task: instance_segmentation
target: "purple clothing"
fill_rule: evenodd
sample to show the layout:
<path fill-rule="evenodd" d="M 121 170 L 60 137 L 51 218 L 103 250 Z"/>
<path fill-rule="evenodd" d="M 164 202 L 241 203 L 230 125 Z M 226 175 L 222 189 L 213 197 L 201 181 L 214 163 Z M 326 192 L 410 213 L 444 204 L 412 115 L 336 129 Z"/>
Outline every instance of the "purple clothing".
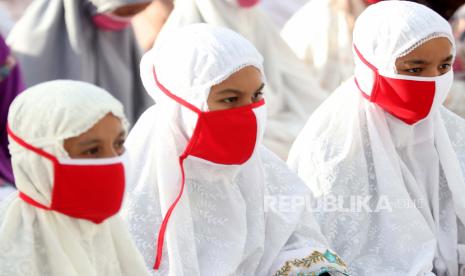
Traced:
<path fill-rule="evenodd" d="M 11 159 L 8 149 L 8 138 L 6 128 L 9 107 L 14 98 L 24 89 L 24 86 L 18 65 L 15 65 L 8 75 L 2 80 L 0 80 L 0 178 L 8 182 L 13 184 L 14 182 L 10 158 Z M 10 54 L 10 49 L 6 44 L 2 36 L 0 36 L 0 66 L 3 66 L 6 62 Z"/>

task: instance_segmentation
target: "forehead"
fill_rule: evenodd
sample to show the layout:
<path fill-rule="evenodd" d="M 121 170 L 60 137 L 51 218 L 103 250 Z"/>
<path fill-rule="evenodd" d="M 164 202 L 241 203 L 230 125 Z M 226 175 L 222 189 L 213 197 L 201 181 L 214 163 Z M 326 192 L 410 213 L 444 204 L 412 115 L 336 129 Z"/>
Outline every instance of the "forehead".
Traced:
<path fill-rule="evenodd" d="M 97 136 L 113 136 L 118 135 L 122 132 L 124 132 L 124 128 L 120 118 L 117 117 L 110 113 L 109 113 L 97 122 L 88 130 L 77 137 L 84 139 Z"/>
<path fill-rule="evenodd" d="M 247 66 L 243 68 L 232 74 L 222 82 L 211 87 L 211 92 L 221 91 L 223 89 L 233 88 L 237 88 L 244 91 L 255 91 L 262 83 L 262 76 L 261 71 L 257 68 L 253 66 Z"/>
<path fill-rule="evenodd" d="M 452 44 L 448 38 L 442 37 L 438 37 L 429 40 L 414 49 L 406 55 L 399 57 L 396 61 L 396 63 L 402 62 L 406 62 L 412 60 L 432 61 L 431 62 L 438 60 L 443 60 L 447 58 L 451 55 L 453 55 L 453 48 Z"/>

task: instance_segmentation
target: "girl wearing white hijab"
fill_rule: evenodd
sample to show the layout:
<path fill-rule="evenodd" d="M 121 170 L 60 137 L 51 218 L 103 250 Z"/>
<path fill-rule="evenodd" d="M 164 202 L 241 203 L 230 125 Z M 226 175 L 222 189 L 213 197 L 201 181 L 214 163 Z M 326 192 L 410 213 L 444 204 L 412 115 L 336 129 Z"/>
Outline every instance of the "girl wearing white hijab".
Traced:
<path fill-rule="evenodd" d="M 157 43 L 156 47 L 144 55 L 141 64 L 141 75 L 146 89 L 157 103 L 143 114 L 132 130 L 126 143 L 133 172 L 124 214 L 137 246 L 155 275 L 291 275 L 314 272 L 318 275 L 326 271 L 346 271 L 341 259 L 329 251 L 315 221 L 303 204 L 279 206 L 280 199 L 302 199 L 309 193 L 303 182 L 287 168 L 285 163 L 261 145 L 266 118 L 265 103 L 261 92 L 264 82 L 261 56 L 248 41 L 228 29 L 201 24 L 194 24 L 174 31 Z"/>
<path fill-rule="evenodd" d="M 465 275 L 465 202 L 463 198 L 465 191 L 465 121 L 442 106 L 453 81 L 451 66 L 455 53 L 455 46 L 450 25 L 439 15 L 425 6 L 407 1 L 384 1 L 370 6 L 360 15 L 355 24 L 353 40 L 355 75 L 336 90 L 333 94 L 312 116 L 292 148 L 288 163 L 305 180 L 322 207 L 317 217 L 330 244 L 350 263 L 351 271 L 355 275 Z"/>
<path fill-rule="evenodd" d="M 149 0 L 36 0 L 31 3 L 22 17 L 16 24 L 8 37 L 7 41 L 22 67 L 27 87 L 46 81 L 57 79 L 71 79 L 89 82 L 100 86 L 109 91 L 119 100 L 123 103 L 127 117 L 132 124 L 148 106 L 150 101 L 144 92 L 143 87 L 137 72 L 138 64 L 142 55 L 130 25 L 131 16 L 149 4 Z"/>
<path fill-rule="evenodd" d="M 281 38 L 277 29 L 260 8 L 256 6 L 258 0 L 176 0 L 173 11 L 161 31 L 160 37 L 178 27 L 194 23 L 205 23 L 227 27 L 241 34 L 253 44 L 264 57 L 264 72 L 268 81 L 264 90 L 266 94 L 270 96 L 267 104 L 268 108 L 268 125 L 264 138 L 264 144 L 281 157 L 286 159 L 290 146 L 305 123 L 305 121 L 317 106 L 327 97 L 328 93 L 320 87 L 304 64 L 298 60 Z"/>
<path fill-rule="evenodd" d="M 17 97 L 11 105 L 8 120 L 8 130 L 14 175 L 19 192 L 12 195 L 0 205 L 0 276 L 38 275 L 57 276 L 149 275 L 142 258 L 133 243 L 123 221 L 116 214 L 120 208 L 125 188 L 125 164 L 121 155 L 124 151 L 123 143 L 127 125 L 122 105 L 106 91 L 87 83 L 72 81 L 51 81 L 30 88 Z"/>

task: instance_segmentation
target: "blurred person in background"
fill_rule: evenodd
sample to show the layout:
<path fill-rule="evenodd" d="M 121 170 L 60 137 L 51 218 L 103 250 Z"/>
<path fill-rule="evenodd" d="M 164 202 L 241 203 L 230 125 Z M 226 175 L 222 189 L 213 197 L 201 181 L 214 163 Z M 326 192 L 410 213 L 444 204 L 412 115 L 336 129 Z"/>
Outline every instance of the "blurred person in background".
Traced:
<path fill-rule="evenodd" d="M 291 17 L 282 30 L 281 35 L 286 42 L 294 52 L 302 61 L 306 63 L 323 88 L 332 91 L 353 74 L 352 39 L 352 33 L 355 20 L 361 12 L 365 9 L 367 5 L 377 2 L 372 0 L 311 0 Z"/>
<path fill-rule="evenodd" d="M 460 8 L 459 8 L 451 18 L 450 22 L 452 26 L 454 37 L 456 41 L 456 56 L 453 68 L 454 70 L 454 83 L 449 94 L 445 104 L 451 110 L 465 119 L 465 4 Z"/>
<path fill-rule="evenodd" d="M 147 8 L 138 14 L 132 19 L 132 23 L 136 37 L 140 45 L 145 52 L 152 48 L 157 36 L 170 14 L 174 6 L 173 0 L 154 0 Z"/>
<path fill-rule="evenodd" d="M 134 121 L 146 108 L 150 102 L 144 91 L 138 75 L 138 64 L 142 53 L 131 28 L 130 21 L 133 16 L 147 7 L 151 1 L 142 0 L 37 0 L 30 5 L 11 31 L 7 41 L 22 67 L 25 81 L 27 87 L 42 82 L 55 79 L 70 79 L 86 81 L 100 86 L 108 90 L 123 103 L 130 122 Z"/>
<path fill-rule="evenodd" d="M 464 4 L 463 0 L 439 0 L 441 1 L 433 0 L 411 0 L 409 1 L 414 2 L 428 6 L 430 8 L 435 11 L 447 20 L 451 19 L 451 18 L 459 7 Z"/>
<path fill-rule="evenodd" d="M 8 194 L 14 190 L 14 179 L 11 164 L 11 157 L 8 148 L 8 141 L 6 128 L 8 111 L 11 103 L 20 92 L 24 89 L 20 69 L 17 61 L 11 53 L 3 38 L 0 33 L 0 201 Z"/>
<path fill-rule="evenodd" d="M 268 15 L 276 25 L 280 31 L 287 21 L 303 6 L 311 0 L 288 0 L 284 1 L 280 0 L 260 0 L 260 6 Z"/>

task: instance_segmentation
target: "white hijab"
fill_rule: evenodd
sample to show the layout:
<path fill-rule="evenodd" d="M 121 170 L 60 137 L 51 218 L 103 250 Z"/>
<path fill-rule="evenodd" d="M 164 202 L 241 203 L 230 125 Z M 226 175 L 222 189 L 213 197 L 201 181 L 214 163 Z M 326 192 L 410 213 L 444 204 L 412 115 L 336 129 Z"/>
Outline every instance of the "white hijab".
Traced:
<path fill-rule="evenodd" d="M 331 92 L 335 90 L 340 84 L 353 74 L 352 41 L 352 34 L 354 21 L 364 9 L 366 5 L 363 0 L 311 0 L 290 18 L 281 32 L 282 37 L 297 56 L 309 66 L 322 87 Z"/>
<path fill-rule="evenodd" d="M 308 117 L 327 96 L 327 92 L 320 87 L 308 69 L 292 52 L 280 37 L 279 32 L 265 14 L 257 7 L 247 8 L 241 8 L 236 0 L 176 0 L 174 9 L 160 33 L 160 37 L 178 27 L 194 23 L 206 23 L 214 25 L 227 27 L 240 34 L 250 41 L 264 57 L 264 71 L 268 84 L 264 91 L 270 96 L 267 103 L 268 107 L 268 126 L 264 139 L 264 144 L 281 157 L 286 159 L 289 148 Z"/>
<path fill-rule="evenodd" d="M 117 215 L 99 224 L 70 217 L 57 212 L 40 209 L 25 202 L 15 193 L 3 202 L 0 208 L 0 276 L 39 275 L 62 276 L 148 275 L 141 257 L 137 251 L 123 222 Z M 59 158 L 69 158 L 63 146 L 64 140 L 84 133 L 108 113 L 112 113 L 125 122 L 122 105 L 105 91 L 88 83 L 72 81 L 52 81 L 29 88 L 15 99 L 10 108 L 8 123 L 13 132 L 28 143 L 45 151 Z M 50 205 L 53 186 L 53 166 L 50 161 L 26 149 L 10 139 L 10 149 L 15 180 L 18 189 L 36 201 L 46 206 Z"/>
<path fill-rule="evenodd" d="M 465 221 L 465 183 L 464 179 L 465 161 L 465 122 L 442 106 L 425 119 L 414 125 L 405 124 L 362 96 L 353 79 L 349 79 L 314 113 L 292 148 L 288 163 L 305 180 L 315 196 L 323 200 L 337 197 L 346 202 L 357 197 L 368 200 L 369 209 L 347 212 L 340 208 L 332 211 L 323 211 L 317 216 L 323 232 L 333 246 L 350 264 L 352 271 L 355 275 L 464 275 L 465 253 L 465 234 L 463 226 Z M 382 72 L 395 73 L 395 60 L 435 37 L 446 37 L 454 44 L 450 26 L 441 16 L 422 5 L 405 1 L 384 1 L 367 8 L 356 21 L 354 32 L 354 42 L 364 57 Z M 365 86 L 372 84 L 372 73 L 355 57 L 357 78 Z"/>
<path fill-rule="evenodd" d="M 265 210 L 266 197 L 279 197 L 304 196 L 309 193 L 303 182 L 287 168 L 286 164 L 258 143 L 250 160 L 242 165 L 221 165 L 190 157 L 184 161 L 186 177 L 185 190 L 168 223 L 162 262 L 159 271 L 153 271 L 153 275 L 270 275 L 279 269 L 289 260 L 306 257 L 317 249 L 324 253 L 326 244 L 312 215 L 300 205 L 288 212 L 280 210 Z M 133 171 L 129 182 L 134 185 L 130 187 L 124 214 L 137 246 L 142 253 L 148 266 L 152 268 L 154 264 L 158 232 L 164 215 L 180 191 L 181 177 L 179 158 L 185 148 L 197 121 L 197 115 L 165 95 L 155 85 L 152 69 L 155 65 L 159 82 L 177 96 L 204 111 L 208 110 L 207 99 L 212 86 L 221 82 L 245 66 L 253 66 L 262 71 L 262 58 L 255 48 L 245 39 L 228 29 L 201 24 L 195 24 L 174 31 L 143 57 L 141 64 L 141 76 L 148 92 L 158 103 L 144 113 L 131 132 L 126 143 Z M 257 117 L 258 125 L 265 124 L 265 118 Z"/>
<path fill-rule="evenodd" d="M 27 87 L 46 81 L 57 79 L 68 79 L 79 80 L 95 84 L 105 89 L 123 103 L 127 117 L 132 124 L 149 105 L 150 100 L 145 93 L 138 74 L 138 64 L 142 55 L 131 27 L 120 31 L 101 31 L 92 21 L 92 14 L 97 13 L 106 13 L 125 5 L 147 2 L 150 0 L 37 0 L 32 2 L 21 18 L 15 25 L 7 38 L 7 42 L 21 65 Z"/>

